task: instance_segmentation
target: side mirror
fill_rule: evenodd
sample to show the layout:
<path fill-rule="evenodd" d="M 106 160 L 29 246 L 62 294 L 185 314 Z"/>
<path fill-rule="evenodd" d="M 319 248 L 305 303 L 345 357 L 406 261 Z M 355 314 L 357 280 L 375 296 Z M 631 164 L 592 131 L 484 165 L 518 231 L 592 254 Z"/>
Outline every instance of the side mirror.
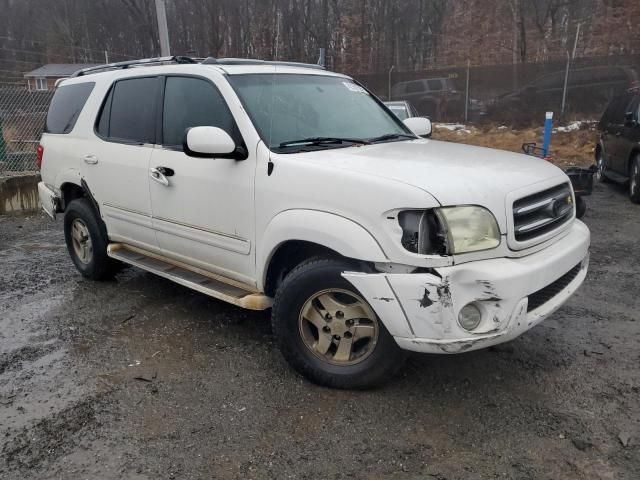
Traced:
<path fill-rule="evenodd" d="M 227 132 L 217 127 L 205 126 L 199 126 L 190 128 L 186 130 L 183 144 L 184 153 L 190 156 L 197 157 L 221 157 L 232 158 L 237 149 L 236 144 Z"/>
<path fill-rule="evenodd" d="M 422 117 L 412 117 L 404 120 L 404 124 L 416 135 L 423 138 L 430 138 L 432 133 L 432 126 L 431 122 L 428 118 Z"/>

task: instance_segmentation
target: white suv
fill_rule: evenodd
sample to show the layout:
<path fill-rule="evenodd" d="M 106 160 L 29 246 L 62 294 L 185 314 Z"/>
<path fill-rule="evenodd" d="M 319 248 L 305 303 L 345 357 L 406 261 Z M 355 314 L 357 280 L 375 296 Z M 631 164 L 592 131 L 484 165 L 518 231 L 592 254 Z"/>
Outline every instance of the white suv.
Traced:
<path fill-rule="evenodd" d="M 200 62 L 177 57 L 110 65 L 81 72 L 57 85 L 39 150 L 42 180 L 38 187 L 43 207 L 52 216 L 63 212 L 67 248 L 78 270 L 87 278 L 99 280 L 111 276 L 123 261 L 216 298 L 248 309 L 272 309 L 273 330 L 284 356 L 296 370 L 317 383 L 340 388 L 364 388 L 384 382 L 401 366 L 406 352 L 459 353 L 511 340 L 549 316 L 575 292 L 586 276 L 590 236 L 587 227 L 575 218 L 574 197 L 568 177 L 551 163 L 528 156 L 431 140 L 429 120 L 412 118 L 404 125 L 374 96 L 349 77 L 301 64 L 211 58 Z"/>

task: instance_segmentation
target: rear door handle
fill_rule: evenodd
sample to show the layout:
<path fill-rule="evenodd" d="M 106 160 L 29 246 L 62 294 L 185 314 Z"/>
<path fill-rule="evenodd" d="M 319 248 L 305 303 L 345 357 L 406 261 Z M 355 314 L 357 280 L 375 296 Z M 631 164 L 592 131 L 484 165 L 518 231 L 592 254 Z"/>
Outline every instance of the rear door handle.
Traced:
<path fill-rule="evenodd" d="M 164 186 L 169 186 L 169 181 L 163 173 L 157 168 L 150 168 L 150 175 L 151 179 Z"/>
<path fill-rule="evenodd" d="M 98 162 L 98 157 L 94 155 L 87 155 L 83 157 L 83 161 L 87 164 L 91 164 L 91 165 L 99 163 Z"/>

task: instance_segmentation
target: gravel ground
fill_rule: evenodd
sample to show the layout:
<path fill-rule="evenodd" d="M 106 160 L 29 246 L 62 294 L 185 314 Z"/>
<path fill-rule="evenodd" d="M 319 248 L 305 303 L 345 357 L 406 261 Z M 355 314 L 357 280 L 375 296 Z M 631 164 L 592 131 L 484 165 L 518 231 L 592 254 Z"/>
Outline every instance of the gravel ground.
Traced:
<path fill-rule="evenodd" d="M 125 269 L 114 282 L 92 283 L 77 275 L 65 250 L 60 219 L 56 224 L 41 216 L 0 217 L 0 479 L 96 478 L 113 479 L 203 478 L 282 479 L 288 478 L 443 479 L 639 479 L 640 475 L 640 335 L 638 291 L 640 207 L 631 204 L 620 187 L 598 186 L 585 219 L 593 231 L 592 266 L 584 287 L 552 318 L 508 345 L 454 356 L 413 355 L 395 380 L 384 388 L 366 392 L 333 391 L 309 384 L 290 370 L 274 346 L 267 314 L 240 310 L 133 268 Z"/>

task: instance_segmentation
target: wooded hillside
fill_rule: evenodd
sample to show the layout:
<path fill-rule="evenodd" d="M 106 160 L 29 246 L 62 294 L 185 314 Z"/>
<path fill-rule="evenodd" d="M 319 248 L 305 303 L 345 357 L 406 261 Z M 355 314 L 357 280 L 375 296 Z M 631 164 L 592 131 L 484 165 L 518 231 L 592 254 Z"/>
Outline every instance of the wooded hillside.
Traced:
<path fill-rule="evenodd" d="M 329 64 L 333 69 L 355 73 L 385 71 L 393 64 L 397 71 L 466 64 L 467 58 L 475 65 L 547 61 L 565 57 L 567 50 L 573 50 L 579 24 L 580 28 L 576 56 L 640 53 L 640 2 L 636 0 L 166 0 L 172 53 L 177 54 L 272 58 L 317 62 L 319 47 L 326 47 Z M 83 62 L 105 62 L 105 49 L 110 61 L 159 55 L 154 0 L 0 0 L 0 75 L 28 70 L 44 63 Z"/>

